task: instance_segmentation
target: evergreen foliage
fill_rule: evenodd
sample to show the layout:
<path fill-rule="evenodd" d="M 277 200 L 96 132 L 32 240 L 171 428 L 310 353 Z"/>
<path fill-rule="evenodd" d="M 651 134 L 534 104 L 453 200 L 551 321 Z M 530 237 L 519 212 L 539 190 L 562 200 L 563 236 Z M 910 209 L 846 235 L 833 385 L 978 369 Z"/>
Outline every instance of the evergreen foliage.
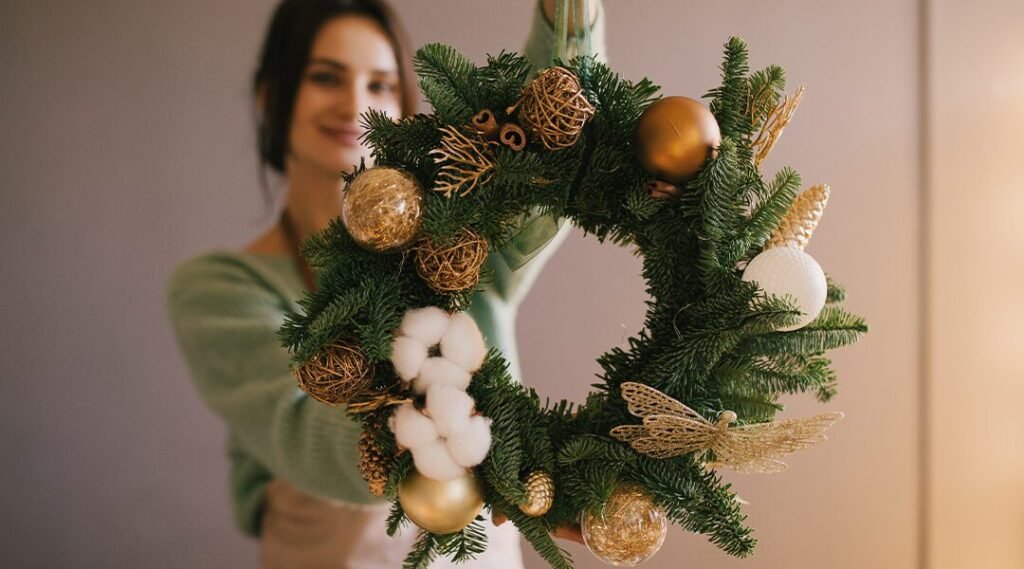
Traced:
<path fill-rule="evenodd" d="M 550 538 L 552 528 L 577 523 L 584 509 L 599 509 L 618 483 L 642 484 L 675 524 L 703 534 L 724 551 L 742 557 L 751 554 L 756 543 L 729 485 L 704 467 L 700 456 L 652 459 L 607 436 L 615 425 L 635 423 L 619 393 L 622 382 L 645 382 L 713 420 L 721 409 L 735 410 L 741 424 L 773 420 L 782 394 L 811 392 L 824 402 L 836 393 L 836 377 L 824 352 L 852 343 L 868 329 L 863 320 L 840 307 L 846 293 L 829 279 L 828 303 L 815 322 L 793 332 L 775 331 L 796 321 L 800 311 L 788 299 L 763 296 L 754 284 L 741 281 L 742 267 L 757 254 L 799 193 L 801 181 L 797 172 L 785 167 L 766 181 L 752 162 L 751 140 L 785 89 L 784 71 L 776 65 L 749 74 L 747 46 L 737 37 L 726 43 L 721 86 L 706 94 L 723 135 L 722 145 L 678 200 L 654 200 L 643 189 L 652 178 L 633 156 L 633 129 L 643 110 L 657 98 L 658 87 L 646 79 L 631 83 L 592 58 L 578 58 L 564 64 L 575 73 L 597 111 L 575 147 L 552 153 L 532 142 L 523 151 L 496 150 L 497 169 L 491 181 L 465 196 L 446 197 L 427 191 L 422 233 L 441 242 L 468 228 L 489 240 L 493 250 L 510 238 L 523 214 L 537 209 L 565 217 L 597 239 L 632 247 L 643 260 L 643 276 L 650 299 L 642 331 L 600 356 L 600 381 L 584 404 L 541 403 L 535 391 L 513 381 L 500 351 L 492 350 L 468 389 L 480 412 L 493 420 L 491 452 L 477 469 L 490 510 L 504 513 L 546 561 L 556 568 L 571 568 L 571 557 Z M 301 365 L 334 340 L 357 341 L 376 368 L 375 383 L 381 390 L 394 389 L 399 381 L 390 363 L 392 334 L 406 310 L 423 306 L 466 307 L 473 292 L 438 294 L 424 284 L 400 252 L 379 254 L 359 248 L 338 220 L 302 247 L 318 274 L 317 290 L 301 302 L 302 313 L 290 314 L 279 335 Z M 415 63 L 423 93 L 434 107 L 434 115 L 417 115 L 396 122 L 375 111 L 363 116 L 377 165 L 406 169 L 429 189 L 439 169 L 427 153 L 439 145 L 442 125 L 465 125 L 474 113 L 488 107 L 503 120 L 506 107 L 516 102 L 531 69 L 525 57 L 503 51 L 479 68 L 451 47 L 431 43 L 417 52 Z M 424 568 L 438 555 L 467 560 L 486 548 L 486 537 L 477 522 L 462 531 L 442 536 L 423 532 L 404 564 L 408 568 Z M 556 484 L 554 507 L 542 518 L 529 518 L 516 507 L 526 499 L 522 479 L 535 469 L 550 472 Z M 395 499 L 399 482 L 414 467 L 408 452 L 394 459 L 386 494 Z M 386 529 L 392 534 L 408 521 L 396 500 Z M 390 432 L 375 433 L 376 443 L 390 455 L 397 450 Z M 367 425 L 381 416 L 352 415 Z"/>

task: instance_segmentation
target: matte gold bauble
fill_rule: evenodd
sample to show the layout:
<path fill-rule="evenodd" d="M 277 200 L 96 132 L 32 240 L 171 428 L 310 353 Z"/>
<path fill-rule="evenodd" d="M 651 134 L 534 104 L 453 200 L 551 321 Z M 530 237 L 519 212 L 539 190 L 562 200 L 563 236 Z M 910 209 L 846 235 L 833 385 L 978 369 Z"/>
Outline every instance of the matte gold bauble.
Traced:
<path fill-rule="evenodd" d="M 524 513 L 532 517 L 537 517 L 542 516 L 548 512 L 553 504 L 555 488 L 553 478 L 546 472 L 538 470 L 530 473 L 525 480 L 527 498 L 526 502 L 519 505 L 519 509 Z"/>
<path fill-rule="evenodd" d="M 634 566 L 653 556 L 661 548 L 667 532 L 668 522 L 664 513 L 653 501 L 644 489 L 637 485 L 623 484 L 617 487 L 606 502 L 600 515 L 588 511 L 583 513 L 581 521 L 581 531 L 586 545 L 595 556 L 607 563 L 618 566 Z"/>
<path fill-rule="evenodd" d="M 365 170 L 352 179 L 344 190 L 342 205 L 342 220 L 351 237 L 363 247 L 379 252 L 399 248 L 410 243 L 419 231 L 423 210 L 423 191 L 419 183 L 411 174 L 397 168 L 378 167 Z"/>
<path fill-rule="evenodd" d="M 471 471 L 467 471 L 465 475 L 456 479 L 442 482 L 425 477 L 417 471 L 413 470 L 403 480 L 399 487 L 399 501 L 406 515 L 420 528 L 436 534 L 444 534 L 460 531 L 474 521 L 484 505 L 483 491 L 479 482 Z"/>
<path fill-rule="evenodd" d="M 642 115 L 637 125 L 635 136 L 636 153 L 638 159 L 646 170 L 660 179 L 675 184 L 684 182 L 699 172 L 721 142 L 721 135 L 718 124 L 710 111 L 697 101 L 686 97 L 675 96 L 662 99 L 649 106 Z"/>

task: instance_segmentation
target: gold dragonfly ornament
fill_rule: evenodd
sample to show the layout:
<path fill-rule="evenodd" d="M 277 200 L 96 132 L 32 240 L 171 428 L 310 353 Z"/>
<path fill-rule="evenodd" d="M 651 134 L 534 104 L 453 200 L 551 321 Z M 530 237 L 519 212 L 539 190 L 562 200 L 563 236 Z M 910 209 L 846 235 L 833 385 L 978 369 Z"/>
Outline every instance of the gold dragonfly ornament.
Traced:
<path fill-rule="evenodd" d="M 714 468 L 722 466 L 744 473 L 775 473 L 784 471 L 788 466 L 777 459 L 828 439 L 823 432 L 844 416 L 840 411 L 776 422 L 729 426 L 737 420 L 737 414 L 727 410 L 720 413 L 716 423 L 711 422 L 689 407 L 652 387 L 637 382 L 624 382 L 621 387 L 621 392 L 630 413 L 642 419 L 642 425 L 618 425 L 609 432 L 616 439 L 628 443 L 638 452 L 656 458 L 669 458 L 692 453 L 700 454 L 710 450 L 715 460 L 707 466 Z"/>

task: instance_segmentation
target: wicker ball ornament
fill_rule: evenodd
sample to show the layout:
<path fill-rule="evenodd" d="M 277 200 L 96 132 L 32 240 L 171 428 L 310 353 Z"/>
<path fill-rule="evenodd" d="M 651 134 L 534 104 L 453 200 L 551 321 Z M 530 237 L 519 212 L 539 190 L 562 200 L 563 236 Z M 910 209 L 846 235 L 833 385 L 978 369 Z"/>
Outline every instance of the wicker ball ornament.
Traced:
<path fill-rule="evenodd" d="M 294 370 L 294 375 L 298 384 L 305 392 L 318 401 L 334 406 L 345 404 L 364 393 L 370 388 L 373 372 L 372 368 L 361 350 L 345 342 L 337 342 L 328 346 L 303 365 Z"/>
<path fill-rule="evenodd" d="M 376 167 L 361 172 L 347 184 L 343 194 L 341 217 L 344 225 L 353 239 L 363 247 L 379 252 L 400 248 L 412 242 L 419 230 L 423 213 L 424 194 L 420 185 L 414 176 L 398 168 Z"/>
<path fill-rule="evenodd" d="M 595 107 L 585 96 L 577 77 L 568 69 L 561 67 L 552 67 L 545 70 L 525 87 L 521 99 L 514 105 L 508 109 L 508 114 L 517 113 L 519 124 L 525 128 L 535 140 L 549 150 L 556 150 L 573 146 L 581 134 L 584 126 L 595 113 Z"/>
<path fill-rule="evenodd" d="M 599 514 L 588 511 L 581 516 L 581 531 L 585 543 L 592 553 L 604 562 L 617 566 L 634 566 L 653 556 L 661 547 L 667 533 L 668 521 L 664 513 L 640 486 L 622 483 L 613 492 L 604 505 L 603 512 Z"/>
<path fill-rule="evenodd" d="M 635 131 L 635 142 L 637 158 L 646 170 L 660 179 L 673 184 L 683 183 L 699 172 L 721 143 L 720 129 L 712 113 L 698 101 L 685 97 L 674 96 L 662 99 L 650 105 L 641 116 Z"/>
<path fill-rule="evenodd" d="M 447 245 L 438 244 L 426 238 L 422 239 L 416 247 L 416 266 L 418 275 L 436 292 L 445 293 L 468 290 L 476 286 L 479 281 L 481 268 L 487 258 L 489 247 L 487 241 L 469 230 L 463 230 L 451 244 Z"/>
<path fill-rule="evenodd" d="M 414 470 L 405 476 L 399 487 L 399 501 L 406 515 L 419 527 L 436 534 L 444 534 L 460 531 L 474 521 L 484 504 L 483 493 L 480 482 L 471 471 L 454 480 L 440 481 L 429 478 Z"/>
<path fill-rule="evenodd" d="M 537 517 L 542 516 L 548 512 L 553 504 L 555 492 L 554 481 L 549 473 L 542 471 L 534 471 L 529 474 L 524 482 L 526 487 L 527 501 L 519 505 L 519 509 L 524 513 L 532 517 Z"/>

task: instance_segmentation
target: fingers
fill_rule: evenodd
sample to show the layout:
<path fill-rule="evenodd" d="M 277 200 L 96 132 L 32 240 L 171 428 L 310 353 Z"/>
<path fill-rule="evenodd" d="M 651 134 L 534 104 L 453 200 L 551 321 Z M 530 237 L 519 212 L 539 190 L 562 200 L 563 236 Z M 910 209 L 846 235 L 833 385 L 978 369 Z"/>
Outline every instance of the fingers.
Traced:
<path fill-rule="evenodd" d="M 561 526 L 555 529 L 551 534 L 556 537 L 576 542 L 580 544 L 584 544 L 583 537 L 579 525 L 574 525 L 568 526 Z"/>
<path fill-rule="evenodd" d="M 499 526 L 503 524 L 508 521 L 508 518 L 503 514 L 495 510 L 492 514 L 492 522 L 495 526 Z"/>
<path fill-rule="evenodd" d="M 579 524 L 572 524 L 574 525 L 561 526 L 554 529 L 552 533 L 554 537 L 568 540 L 583 544 L 584 542 Z M 492 511 L 492 523 L 496 526 L 500 526 L 508 521 L 508 517 L 498 511 Z"/>

